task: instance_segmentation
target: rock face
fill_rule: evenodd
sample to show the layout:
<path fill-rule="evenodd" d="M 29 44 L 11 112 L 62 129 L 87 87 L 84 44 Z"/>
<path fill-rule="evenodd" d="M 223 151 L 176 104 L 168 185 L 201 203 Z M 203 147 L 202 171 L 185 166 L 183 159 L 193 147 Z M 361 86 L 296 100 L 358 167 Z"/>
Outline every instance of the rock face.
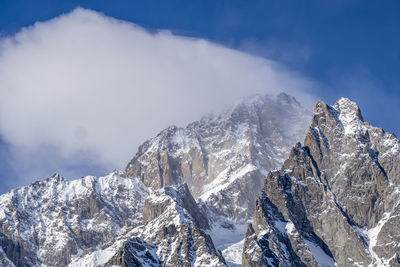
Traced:
<path fill-rule="evenodd" d="M 245 221 L 253 216 L 253 207 L 268 170 L 279 167 L 287 156 L 291 148 L 299 139 L 304 137 L 311 114 L 306 110 L 292 97 L 282 93 L 276 97 L 268 96 L 257 96 L 249 98 L 218 116 L 211 116 L 190 124 L 186 128 L 170 127 L 163 131 L 156 137 L 146 142 L 140 147 L 138 152 L 126 168 L 126 174 L 131 177 L 138 177 L 148 186 L 156 189 L 171 185 L 186 183 L 195 198 L 204 201 L 216 213 L 238 221 Z"/>
<path fill-rule="evenodd" d="M 131 266 L 146 267 L 144 266 L 155 267 L 162 265 L 156 253 L 157 247 L 153 245 L 147 243 L 139 238 L 132 238 L 124 243 L 118 252 L 104 265 L 105 267 L 120 266 L 126 267 Z"/>
<path fill-rule="evenodd" d="M 264 266 L 268 265 L 281 266 L 359 266 L 398 266 L 400 262 L 400 227 L 400 193 L 399 189 L 400 175 L 400 142 L 395 136 L 387 133 L 364 122 L 357 104 L 342 97 L 334 106 L 329 106 L 322 102 L 317 102 L 314 107 L 314 115 L 303 145 L 299 143 L 292 149 L 288 158 L 279 171 L 273 171 L 268 174 L 262 192 L 255 205 L 254 224 L 249 224 L 243 251 L 242 266 Z"/>

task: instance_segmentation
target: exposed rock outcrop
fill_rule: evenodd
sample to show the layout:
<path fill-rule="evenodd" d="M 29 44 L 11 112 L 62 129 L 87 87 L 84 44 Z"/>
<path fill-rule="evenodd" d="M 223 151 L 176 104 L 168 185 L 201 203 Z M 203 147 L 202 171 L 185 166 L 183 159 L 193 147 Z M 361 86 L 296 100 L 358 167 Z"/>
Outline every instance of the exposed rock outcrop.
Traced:
<path fill-rule="evenodd" d="M 143 240 L 139 238 L 134 238 L 125 242 L 120 249 L 104 266 L 105 267 L 119 266 L 126 267 L 134 266 L 141 267 L 158 267 L 162 265 L 156 253 L 157 247 L 153 245 L 147 243 Z"/>
<path fill-rule="evenodd" d="M 343 97 L 332 107 L 320 101 L 315 104 L 313 118 L 303 146 L 299 143 L 294 147 L 280 170 L 270 172 L 265 182 L 262 193 L 255 206 L 254 225 L 250 226 L 247 234 L 243 255 L 243 266 L 265 266 L 267 261 L 270 265 L 289 264 L 297 261 L 308 266 L 333 266 L 336 262 L 337 266 L 396 266 L 399 262 L 400 248 L 399 215 L 400 142 L 395 136 L 387 133 L 364 122 L 357 104 Z M 252 257 L 259 261 L 252 262 Z M 254 257 L 255 250 L 258 256 Z"/>

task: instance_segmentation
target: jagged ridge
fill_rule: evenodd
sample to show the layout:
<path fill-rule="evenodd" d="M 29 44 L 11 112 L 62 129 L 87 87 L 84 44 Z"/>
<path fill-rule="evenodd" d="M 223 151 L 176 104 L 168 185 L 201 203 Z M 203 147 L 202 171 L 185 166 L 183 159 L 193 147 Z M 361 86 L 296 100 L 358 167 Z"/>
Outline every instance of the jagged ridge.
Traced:
<path fill-rule="evenodd" d="M 314 105 L 314 115 L 303 145 L 299 143 L 292 150 L 289 157 L 279 171 L 270 172 L 267 178 L 261 195 L 256 203 L 254 225 L 249 225 L 243 255 L 243 266 L 259 266 L 296 263 L 296 265 L 317 266 L 360 266 L 392 266 L 399 263 L 400 248 L 396 245 L 400 243 L 399 227 L 400 221 L 399 212 L 400 142 L 395 136 L 387 133 L 364 122 L 357 104 L 343 97 L 331 107 L 320 101 Z"/>

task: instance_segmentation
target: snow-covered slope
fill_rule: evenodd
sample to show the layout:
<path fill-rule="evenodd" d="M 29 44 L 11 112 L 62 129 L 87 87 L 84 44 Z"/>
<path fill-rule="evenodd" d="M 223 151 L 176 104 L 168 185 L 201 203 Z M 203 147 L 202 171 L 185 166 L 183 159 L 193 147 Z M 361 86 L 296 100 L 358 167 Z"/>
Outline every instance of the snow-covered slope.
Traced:
<path fill-rule="evenodd" d="M 6 194 L 0 196 L 0 205 L 1 245 L 6 247 L 7 255 L 12 255 L 16 265 L 38 265 L 42 262 L 49 266 L 66 265 L 70 258 L 78 256 L 83 250 L 101 245 L 111 241 L 117 236 L 124 234 L 125 227 L 135 227 L 140 221 L 141 212 L 144 200 L 150 192 L 139 179 L 127 179 L 120 177 L 118 173 L 113 173 L 105 177 L 98 178 L 90 176 L 70 182 L 63 179 L 60 175 L 56 174 L 46 180 L 33 183 L 29 186 L 13 190 Z"/>
<path fill-rule="evenodd" d="M 0 244 L 2 248 L 0 259 L 5 266 L 72 266 L 108 266 L 126 261 L 130 267 L 139 262 L 161 266 L 162 262 L 170 263 L 170 266 L 184 262 L 192 262 L 194 266 L 225 266 L 224 260 L 219 252 L 215 249 L 211 239 L 205 232 L 209 227 L 207 218 L 201 212 L 185 184 L 177 187 L 168 187 L 155 191 L 145 186 L 139 179 L 123 177 L 121 172 L 115 172 L 103 177 L 98 178 L 90 176 L 69 182 L 57 174 L 43 181 L 37 182 L 29 186 L 20 188 L 0 196 Z M 186 255 L 182 247 L 183 245 L 191 254 Z"/>

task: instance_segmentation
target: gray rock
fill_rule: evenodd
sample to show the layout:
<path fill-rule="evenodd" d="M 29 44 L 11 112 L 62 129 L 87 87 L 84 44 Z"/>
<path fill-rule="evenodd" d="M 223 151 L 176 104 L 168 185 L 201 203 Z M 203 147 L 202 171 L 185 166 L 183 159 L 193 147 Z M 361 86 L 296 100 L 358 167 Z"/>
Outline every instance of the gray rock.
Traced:
<path fill-rule="evenodd" d="M 119 266 L 128 267 L 132 266 L 141 267 L 162 267 L 162 262 L 158 258 L 156 253 L 157 247 L 153 245 L 147 243 L 143 240 L 139 238 L 132 238 L 124 243 L 120 250 L 103 266 L 106 267 Z"/>
<path fill-rule="evenodd" d="M 249 260 L 253 250 L 261 250 L 264 254 L 271 250 L 280 263 L 285 262 L 288 255 L 298 257 L 301 263 L 310 266 L 324 265 L 333 267 L 334 261 L 339 266 L 398 266 L 400 250 L 400 240 L 399 193 L 400 142 L 395 136 L 387 133 L 364 122 L 358 106 L 349 100 L 342 98 L 332 107 L 320 101 L 315 104 L 313 118 L 303 146 L 299 142 L 291 151 L 289 157 L 279 171 L 270 172 L 266 180 L 262 194 L 255 205 L 254 231 L 247 234 L 243 257 L 243 266 L 259 266 L 265 263 L 252 264 Z M 275 242 L 275 236 L 281 236 L 283 241 Z M 267 239 L 266 245 L 260 244 L 263 239 Z M 270 243 L 277 245 L 272 250 Z M 294 258 L 288 261 L 293 262 Z"/>
<path fill-rule="evenodd" d="M 220 252 L 215 248 L 211 236 L 206 232 L 209 228 L 208 220 L 202 210 L 198 207 L 185 183 L 176 187 L 171 186 L 156 190 L 146 199 L 143 210 L 143 218 L 146 223 L 141 227 L 137 228 L 133 233 L 158 246 L 158 254 L 163 263 L 167 266 L 226 266 L 225 261 Z"/>

